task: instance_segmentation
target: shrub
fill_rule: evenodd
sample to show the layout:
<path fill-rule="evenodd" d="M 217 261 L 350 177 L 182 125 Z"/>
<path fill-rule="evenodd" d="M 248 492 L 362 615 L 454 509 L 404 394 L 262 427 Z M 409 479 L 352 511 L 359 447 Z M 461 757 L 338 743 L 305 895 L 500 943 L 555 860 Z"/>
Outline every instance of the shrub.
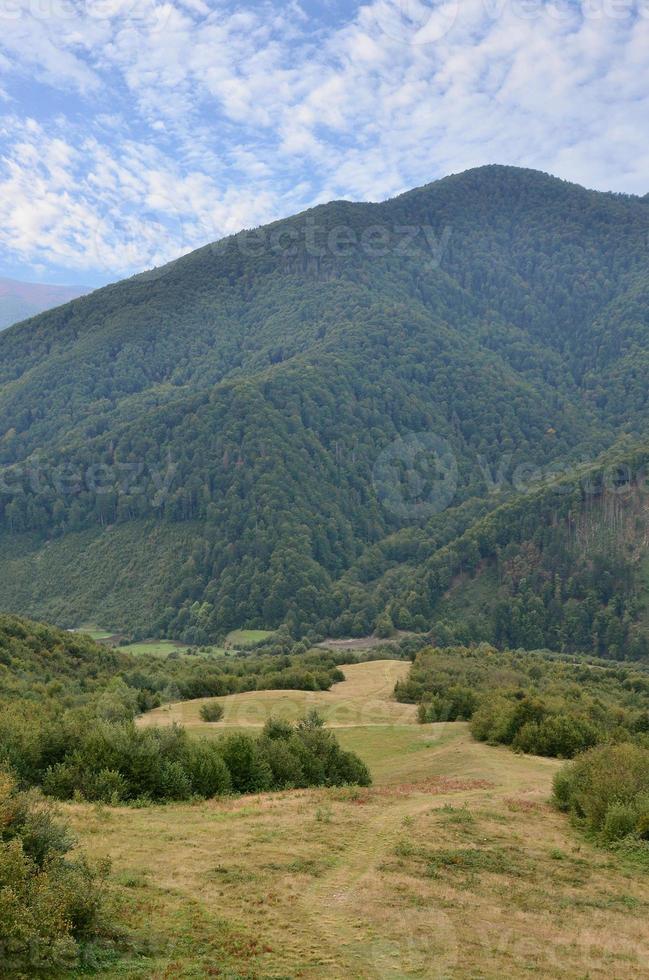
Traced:
<path fill-rule="evenodd" d="M 218 751 L 216 746 L 204 739 L 192 743 L 188 761 L 188 770 L 191 782 L 191 788 L 194 794 L 208 799 L 226 794 L 231 791 L 232 783 L 229 770 L 224 760 Z"/>
<path fill-rule="evenodd" d="M 276 738 L 268 740 L 263 746 L 263 752 L 271 770 L 273 787 L 277 789 L 287 789 L 300 787 L 305 785 L 304 771 L 298 754 L 293 750 L 290 740 Z"/>
<path fill-rule="evenodd" d="M 596 726 L 587 720 L 577 717 L 551 715 L 538 722 L 528 722 L 518 731 L 512 743 L 514 748 L 524 752 L 545 756 L 569 759 L 600 742 L 601 734 Z"/>
<path fill-rule="evenodd" d="M 192 786 L 190 776 L 186 769 L 180 761 L 163 761 L 161 768 L 161 780 L 162 798 L 166 800 L 175 800 L 179 801 L 188 799 L 192 794 Z"/>
<path fill-rule="evenodd" d="M 264 757 L 256 741 L 250 736 L 243 734 L 232 734 L 221 741 L 220 748 L 223 758 L 231 776 L 232 786 L 235 791 L 241 793 L 251 793 L 269 790 L 273 783 L 272 771 L 268 762 Z"/>
<path fill-rule="evenodd" d="M 469 720 L 472 716 L 477 704 L 477 699 L 474 693 L 468 689 L 460 687 L 448 687 L 442 693 L 432 694 L 428 701 L 420 704 L 418 710 L 418 719 L 420 723 L 441 722 L 463 720 Z"/>
<path fill-rule="evenodd" d="M 565 812 L 569 810 L 571 806 L 573 779 L 572 771 L 568 767 L 564 767 L 555 774 L 553 785 L 553 800 L 557 808 Z"/>
<path fill-rule="evenodd" d="M 183 800 L 198 796 L 208 798 L 228 792 L 248 793 L 288 788 L 370 781 L 367 769 L 355 756 L 342 752 L 333 734 L 324 729 L 322 718 L 315 712 L 311 712 L 295 726 L 275 719 L 269 720 L 260 737 L 232 733 L 216 741 L 190 739 L 185 730 L 177 726 L 139 728 L 131 721 L 94 721 L 82 713 L 66 716 L 50 728 L 48 750 L 40 756 L 47 765 L 39 777 L 46 794 L 62 800 L 72 799 L 78 794 L 88 800 L 110 804 Z"/>
<path fill-rule="evenodd" d="M 554 800 L 561 809 L 568 810 L 590 830 L 610 841 L 632 833 L 639 838 L 644 836 L 649 825 L 649 749 L 629 742 L 603 745 L 589 750 L 556 775 L 554 785 Z"/>
<path fill-rule="evenodd" d="M 503 697 L 495 696 L 484 700 L 474 713 L 471 722 L 471 734 L 478 740 L 493 743 L 504 743 L 508 737 L 514 712 L 514 704 L 509 700 Z"/>
<path fill-rule="evenodd" d="M 128 786 L 125 777 L 118 771 L 114 769 L 103 769 L 88 783 L 88 797 L 94 801 L 115 805 L 126 799 L 128 795 Z"/>
<path fill-rule="evenodd" d="M 0 953 L 3 977 L 51 976 L 78 966 L 83 949 L 105 932 L 105 880 L 108 868 L 94 869 L 82 858 L 70 858 L 69 852 L 74 842 L 66 827 L 58 821 L 49 804 L 34 794 L 18 793 L 12 777 L 0 772 Z"/>
<path fill-rule="evenodd" d="M 284 739 L 289 739 L 293 733 L 294 729 L 290 723 L 280 719 L 270 717 L 266 722 L 263 729 L 262 737 L 269 740 Z"/>
<path fill-rule="evenodd" d="M 224 711 L 222 704 L 216 701 L 211 701 L 201 706 L 200 711 L 200 717 L 204 722 L 213 723 L 220 721 L 223 717 Z"/>
<path fill-rule="evenodd" d="M 602 831 L 603 837 L 610 842 L 618 840 L 633 834 L 635 832 L 637 821 L 637 815 L 635 807 L 631 804 L 627 803 L 613 803 L 608 808 L 605 815 Z"/>

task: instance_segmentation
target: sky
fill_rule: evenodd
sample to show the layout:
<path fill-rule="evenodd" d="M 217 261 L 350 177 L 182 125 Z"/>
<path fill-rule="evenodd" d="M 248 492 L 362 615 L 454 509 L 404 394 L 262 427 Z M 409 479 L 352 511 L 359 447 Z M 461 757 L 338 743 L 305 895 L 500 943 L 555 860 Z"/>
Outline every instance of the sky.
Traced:
<path fill-rule="evenodd" d="M 537 168 L 596 189 L 645 194 L 649 186 L 649 0 L 391 0 L 228 3 L 215 0 L 0 0 L 0 275 L 54 283 L 100 285 L 161 264 L 207 242 L 332 199 L 380 200 L 446 175 L 490 162 Z"/>

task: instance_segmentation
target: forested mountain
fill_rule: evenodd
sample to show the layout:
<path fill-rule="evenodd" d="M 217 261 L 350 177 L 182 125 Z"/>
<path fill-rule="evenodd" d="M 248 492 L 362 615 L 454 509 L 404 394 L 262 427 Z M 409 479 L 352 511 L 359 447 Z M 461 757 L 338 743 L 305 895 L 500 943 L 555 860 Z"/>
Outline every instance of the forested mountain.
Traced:
<path fill-rule="evenodd" d="M 376 626 L 447 630 L 459 641 L 461 590 L 471 586 L 473 622 L 462 626 L 498 643 L 585 647 L 631 644 L 637 656 L 644 650 L 641 602 L 644 509 L 638 504 L 625 522 L 625 548 L 597 543 L 613 581 L 603 590 L 590 579 L 594 530 L 609 513 L 605 493 L 565 492 L 560 509 L 546 504 L 538 477 L 629 455 L 641 461 L 648 403 L 649 199 L 591 192 L 540 173 L 505 167 L 487 167 L 450 177 L 381 204 L 330 203 L 282 222 L 209 245 L 169 265 L 103 289 L 14 327 L 0 335 L 0 607 L 69 624 L 95 618 L 108 626 L 202 642 L 240 625 L 289 626 L 296 632 L 368 632 Z M 589 610 L 580 629 L 569 629 L 544 592 L 548 575 L 561 610 Z M 516 535 L 481 546 L 490 520 L 516 526 Z M 626 598 L 612 610 L 622 632 L 594 625 L 620 594 Z M 515 604 L 542 600 L 545 612 L 529 622 Z M 574 545 L 569 497 L 588 528 Z M 441 562 L 452 578 L 434 577 Z"/>
<path fill-rule="evenodd" d="M 31 283 L 0 277 L 0 331 L 12 324 L 69 301 L 89 291 L 82 288 Z"/>

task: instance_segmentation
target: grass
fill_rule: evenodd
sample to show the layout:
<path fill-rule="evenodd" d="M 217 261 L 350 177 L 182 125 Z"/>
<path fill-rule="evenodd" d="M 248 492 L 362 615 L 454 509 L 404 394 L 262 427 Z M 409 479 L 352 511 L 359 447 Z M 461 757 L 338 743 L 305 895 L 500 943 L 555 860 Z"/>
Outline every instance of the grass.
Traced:
<path fill-rule="evenodd" d="M 150 654 L 162 656 L 167 656 L 171 653 L 175 652 L 182 653 L 186 653 L 187 647 L 168 640 L 154 640 L 150 641 L 143 641 L 125 645 L 119 649 L 134 655 L 143 655 Z"/>
<path fill-rule="evenodd" d="M 226 646 L 240 648 L 245 648 L 253 646 L 260 642 L 269 638 L 273 635 L 273 631 L 263 630 L 259 629 L 255 630 L 251 629 L 239 629 L 230 632 L 226 638 Z"/>
<path fill-rule="evenodd" d="M 87 634 L 95 641 L 108 640 L 115 634 L 113 632 L 103 629 L 95 624 L 88 624 L 80 627 L 75 631 L 77 632 Z"/>
<path fill-rule="evenodd" d="M 110 978 L 368 978 L 495 978 L 500 977 L 633 978 L 646 975 L 649 958 L 649 876 L 631 869 L 622 856 L 598 850 L 577 836 L 567 820 L 547 804 L 557 761 L 518 755 L 471 740 L 466 724 L 418 726 L 413 719 L 393 719 L 387 690 L 397 667 L 378 664 L 345 668 L 348 680 L 334 689 L 325 705 L 344 745 L 355 750 L 369 762 L 376 783 L 370 788 L 308 790 L 144 809 L 95 807 L 72 803 L 66 808 L 85 846 L 94 857 L 113 856 L 113 884 L 123 905 L 121 917 L 130 942 L 100 972 Z M 264 706 L 249 724 L 259 724 L 268 704 L 253 693 L 250 701 Z M 280 702 L 291 712 L 302 701 Z M 364 689 L 368 706 L 359 724 Z M 344 713 L 334 700 L 348 703 Z M 241 721 L 230 713 L 230 725 Z"/>
<path fill-rule="evenodd" d="M 140 721 L 143 725 L 180 723 L 196 734 L 212 734 L 224 728 L 260 728 L 271 715 L 294 722 L 312 708 L 317 708 L 331 727 L 338 728 L 396 725 L 410 725 L 416 720 L 415 706 L 399 704 L 391 699 L 396 679 L 405 677 L 409 669 L 408 662 L 383 660 L 343 666 L 345 681 L 324 692 L 284 691 L 257 691 L 233 695 L 220 699 L 205 698 L 168 704 L 146 714 Z M 223 720 L 216 724 L 205 724 L 200 715 L 202 705 L 218 699 L 225 709 Z"/>
<path fill-rule="evenodd" d="M 175 641 L 162 639 L 160 640 L 149 640 L 120 645 L 120 649 L 133 655 L 148 655 L 167 656 L 172 653 L 186 653 L 189 647 Z M 79 628 L 78 632 L 83 632 L 96 641 L 105 641 L 120 635 L 101 628 L 93 624 L 89 624 Z M 209 656 L 227 656 L 232 652 L 220 647 L 212 646 L 200 651 L 200 655 Z"/>
<path fill-rule="evenodd" d="M 172 653 L 186 654 L 190 648 L 186 645 L 180 644 L 174 641 L 164 640 L 139 641 L 120 648 L 133 655 L 145 655 L 149 654 L 163 656 L 167 656 Z M 198 649 L 197 656 L 212 657 L 218 657 L 229 656 L 231 652 L 224 648 L 213 646 Z"/>

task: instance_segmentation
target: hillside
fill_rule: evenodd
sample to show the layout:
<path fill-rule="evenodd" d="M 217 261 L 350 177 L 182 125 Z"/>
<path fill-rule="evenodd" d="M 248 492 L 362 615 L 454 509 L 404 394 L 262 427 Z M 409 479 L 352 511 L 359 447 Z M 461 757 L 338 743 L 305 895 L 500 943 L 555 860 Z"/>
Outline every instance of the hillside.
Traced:
<path fill-rule="evenodd" d="M 13 324 L 65 303 L 89 291 L 79 287 L 60 286 L 26 282 L 0 277 L 0 331 Z"/>
<path fill-rule="evenodd" d="M 291 791 L 152 808 L 101 808 L 79 802 L 63 808 L 92 858 L 112 857 L 111 883 L 130 942 L 120 957 L 104 966 L 101 976 L 146 978 L 169 973 L 188 978 L 215 973 L 255 977 L 276 976 L 386 978 L 505 976 L 548 975 L 635 978 L 643 972 L 649 940 L 649 882 L 622 852 L 601 851 L 547 802 L 559 761 L 518 754 L 471 740 L 465 723 L 416 725 L 412 719 L 385 722 L 386 702 L 370 697 L 370 707 L 355 728 L 336 728 L 341 744 L 360 753 L 370 766 L 374 786 Z"/>
<path fill-rule="evenodd" d="M 549 802 L 561 761 L 489 744 L 475 725 L 505 707 L 524 733 L 541 710 L 585 715 L 615 730 L 615 752 L 646 750 L 646 668 L 484 648 L 421 651 L 414 664 L 387 660 L 347 664 L 331 690 L 277 689 L 253 689 L 273 667 L 249 653 L 233 665 L 218 657 L 213 664 L 250 686 L 214 690 L 225 712 L 215 724 L 197 714 L 205 699 L 161 705 L 128 722 L 127 685 L 132 693 L 157 670 L 164 684 L 196 662 L 195 679 L 205 682 L 211 669 L 201 657 L 135 657 L 101 648 L 88 638 L 12 617 L 0 616 L 0 684 L 4 698 L 0 715 L 0 756 L 24 786 L 39 785 L 60 801 L 55 814 L 75 831 L 75 857 L 88 872 L 79 886 L 45 891 L 44 874 L 38 874 L 36 936 L 45 922 L 56 936 L 69 922 L 41 914 L 65 900 L 88 929 L 62 966 L 46 948 L 44 976 L 150 977 L 155 975 L 326 976 L 384 977 L 523 975 L 531 968 L 551 976 L 558 961 L 565 977 L 606 976 L 637 977 L 647 956 L 649 896 L 646 838 L 609 845 Z M 25 850 L 44 836 L 69 850 L 74 842 L 63 825 L 52 828 L 49 805 L 30 792 L 8 807 L 3 783 L 3 864 L 9 897 L 15 898 L 16 849 L 6 842 L 26 800 L 39 807 L 24 825 Z M 483 699 L 469 727 L 462 721 L 430 722 L 420 714 L 468 691 Z M 218 757 L 231 775 L 212 793 L 183 792 L 181 762 L 193 761 L 203 784 Z M 7 975 L 33 975 L 25 925 L 8 946 Z M 331 771 L 317 778 L 318 758 L 352 762 L 359 779 Z M 263 748 L 281 780 L 266 782 L 253 747 Z M 79 896 L 99 902 L 100 920 L 81 919 Z M 299 744 L 303 773 L 287 768 L 289 747 Z M 317 720 L 291 724 L 313 706 L 326 717 L 326 728 Z M 6 936 L 22 907 L 14 900 L 2 922 Z M 128 795 L 126 783 L 146 780 L 147 794 Z M 65 777 L 74 775 L 84 784 L 68 787 Z M 313 654 L 301 654 L 297 665 L 307 666 Z M 393 684 L 408 703 L 394 701 Z M 159 777 L 166 795 L 154 793 Z"/>
<path fill-rule="evenodd" d="M 647 199 L 591 192 L 540 173 L 504 167 L 487 167 L 450 177 L 381 204 L 331 203 L 282 222 L 205 247 L 171 264 L 101 290 L 4 332 L 0 339 L 0 455 L 5 491 L 0 498 L 0 606 L 70 625 L 90 620 L 138 634 L 165 634 L 190 642 L 210 641 L 239 626 L 273 627 L 285 621 L 296 632 L 369 633 L 387 608 L 398 619 L 402 605 L 413 627 L 428 630 L 439 617 L 425 593 L 429 562 L 503 501 L 518 499 L 521 467 L 572 467 L 641 440 L 647 413 L 649 261 L 646 252 Z M 441 444 L 445 472 L 435 473 L 429 458 Z"/>
<path fill-rule="evenodd" d="M 53 627 L 12 616 L 0 614 L 0 695 L 1 699 L 28 698 L 43 699 L 63 695 L 68 703 L 85 698 L 101 690 L 119 671 L 133 665 L 128 658 L 115 651 L 96 643 L 84 634 L 77 635 L 61 631 Z"/>
<path fill-rule="evenodd" d="M 385 609 L 392 625 L 405 630 L 425 621 L 436 644 L 490 642 L 500 646 L 590 652 L 602 657 L 643 659 L 649 654 L 649 597 L 647 590 L 649 514 L 644 484 L 649 450 L 641 445 L 614 448 L 596 463 L 570 469 L 567 474 L 544 475 L 498 506 L 464 509 L 465 520 L 452 520 L 452 511 L 415 531 L 399 532 L 372 549 L 337 582 L 334 593 L 339 608 L 345 608 L 346 625 L 365 618 L 373 611 Z"/>

